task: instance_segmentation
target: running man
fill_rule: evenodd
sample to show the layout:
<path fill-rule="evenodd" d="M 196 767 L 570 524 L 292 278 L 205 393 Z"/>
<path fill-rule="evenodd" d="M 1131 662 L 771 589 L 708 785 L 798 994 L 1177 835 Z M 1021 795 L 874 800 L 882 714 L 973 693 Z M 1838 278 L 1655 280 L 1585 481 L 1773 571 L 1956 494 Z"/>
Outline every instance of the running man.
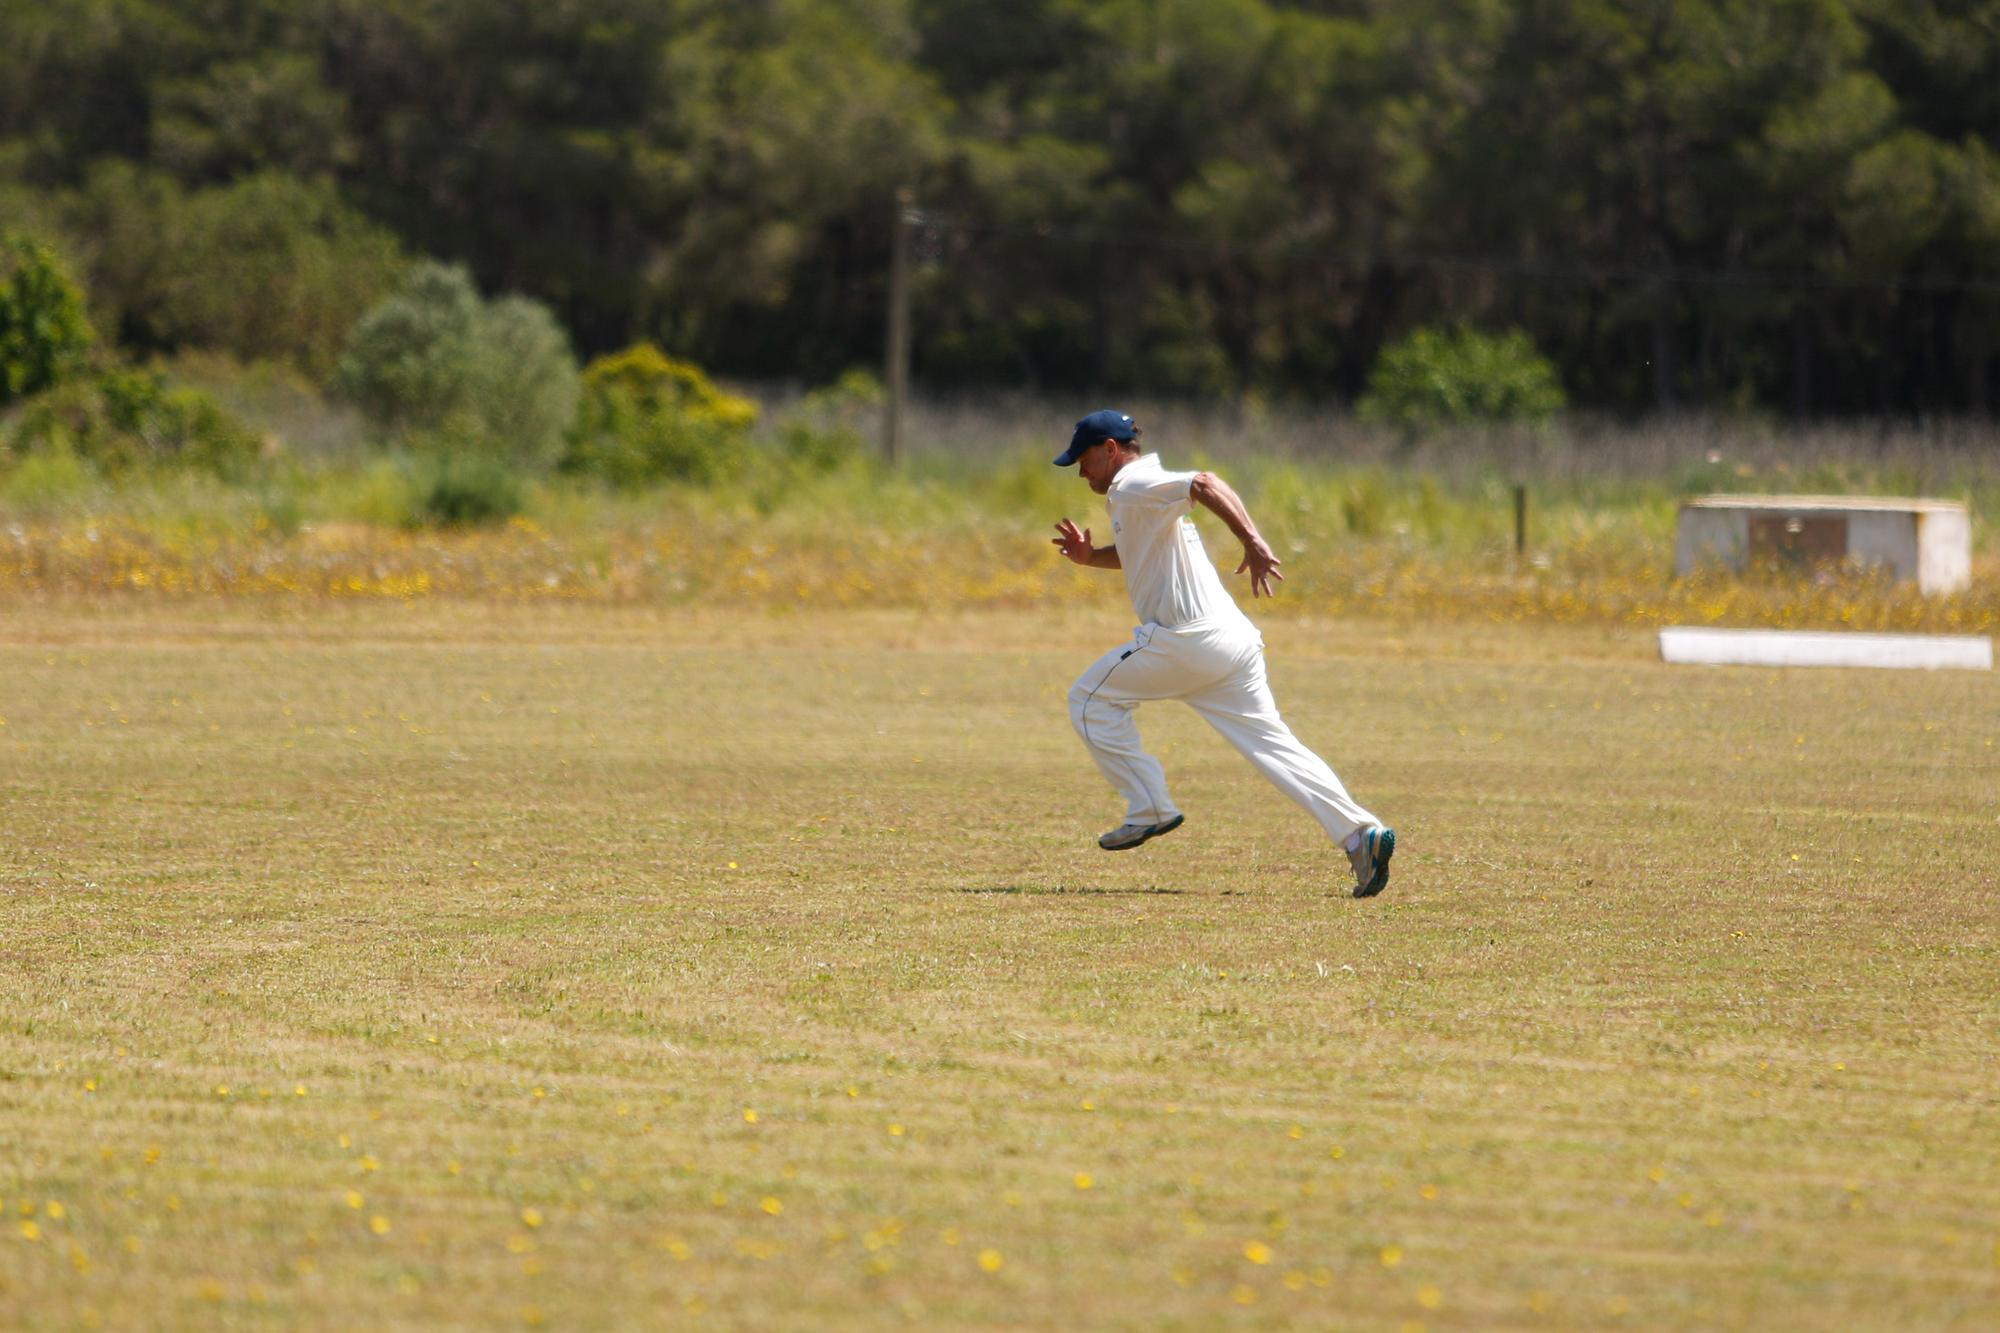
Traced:
<path fill-rule="evenodd" d="M 1211 472 L 1167 472 L 1156 454 L 1139 452 L 1141 429 L 1128 414 L 1105 408 L 1081 419 L 1056 466 L 1075 466 L 1093 491 L 1107 497 L 1113 544 L 1099 547 L 1067 517 L 1057 524 L 1053 544 L 1074 563 L 1102 569 L 1122 569 L 1139 623 L 1131 644 L 1109 651 L 1079 678 L 1067 695 L 1072 722 L 1102 772 L 1127 800 L 1126 822 L 1098 838 L 1105 851 L 1129 850 L 1180 827 L 1185 818 L 1169 795 L 1162 765 L 1143 749 L 1133 712 L 1141 702 L 1178 698 L 1196 710 L 1277 787 L 1305 808 L 1349 855 L 1356 897 L 1373 897 L 1387 885 L 1397 835 L 1354 801 L 1327 763 L 1299 742 L 1280 716 L 1267 682 L 1262 635 L 1237 606 L 1209 559 L 1191 513 L 1197 503 L 1216 514 L 1244 546 L 1239 572 L 1249 571 L 1253 596 L 1271 595 L 1281 562 L 1258 532 L 1236 492 Z"/>

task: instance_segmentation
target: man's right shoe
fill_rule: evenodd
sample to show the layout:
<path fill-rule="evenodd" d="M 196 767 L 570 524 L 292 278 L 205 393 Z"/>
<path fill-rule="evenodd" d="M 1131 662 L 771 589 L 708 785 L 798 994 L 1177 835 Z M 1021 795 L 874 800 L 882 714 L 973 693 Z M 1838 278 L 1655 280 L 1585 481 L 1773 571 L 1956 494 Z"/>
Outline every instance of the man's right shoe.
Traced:
<path fill-rule="evenodd" d="M 1101 835 L 1098 841 L 1100 847 L 1108 852 L 1135 848 L 1152 838 L 1172 832 L 1183 824 L 1185 816 L 1178 814 L 1158 824 L 1126 823 Z"/>
<path fill-rule="evenodd" d="M 1396 845 L 1396 833 L 1393 828 L 1375 826 L 1361 831 L 1360 844 L 1348 854 L 1355 878 L 1354 898 L 1368 898 L 1379 894 L 1388 884 L 1391 861 Z"/>

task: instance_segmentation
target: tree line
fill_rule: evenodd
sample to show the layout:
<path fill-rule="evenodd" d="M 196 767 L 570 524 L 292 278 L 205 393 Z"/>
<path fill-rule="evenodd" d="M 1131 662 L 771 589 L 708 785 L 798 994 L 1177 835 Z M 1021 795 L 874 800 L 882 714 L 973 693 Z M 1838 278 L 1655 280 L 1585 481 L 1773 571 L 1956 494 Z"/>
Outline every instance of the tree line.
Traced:
<path fill-rule="evenodd" d="M 1554 364 L 1572 403 L 1614 411 L 1747 409 L 1803 416 L 1990 413 L 2000 362 L 2000 7 L 1987 0 L 1307 0 L 851 0 L 0 0 L 0 222 L 55 242 L 84 279 L 98 328 L 137 353 L 202 346 L 330 377 L 349 329 L 422 256 L 467 265 L 483 289 L 545 302 L 586 356 L 647 340 L 726 375 L 822 382 L 880 357 L 894 228 L 913 228 L 913 370 L 922 385 L 1356 399 L 1385 345 L 1420 328 L 1522 329 Z"/>

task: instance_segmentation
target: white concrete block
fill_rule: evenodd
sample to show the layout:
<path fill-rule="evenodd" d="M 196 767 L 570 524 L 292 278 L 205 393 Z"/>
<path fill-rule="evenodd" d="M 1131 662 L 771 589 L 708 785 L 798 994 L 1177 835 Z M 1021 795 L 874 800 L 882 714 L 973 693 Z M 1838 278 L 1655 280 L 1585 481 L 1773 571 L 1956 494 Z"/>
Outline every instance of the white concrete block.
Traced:
<path fill-rule="evenodd" d="M 1868 667 L 1933 669 L 1954 668 L 1989 670 L 1993 667 L 1992 639 L 1980 636 L 1863 633 L 1673 627 L 1660 630 L 1661 659 L 1672 664 Z"/>
<path fill-rule="evenodd" d="M 1885 569 L 1895 578 L 1916 581 L 1920 591 L 1929 595 L 1949 594 L 1968 588 L 1971 578 L 1971 528 L 1969 511 L 1961 502 L 1922 498 L 1714 495 L 1682 502 L 1677 522 L 1675 574 L 1683 577 L 1706 565 L 1742 571 L 1759 549 L 1807 564 L 1824 562 Z"/>
<path fill-rule="evenodd" d="M 1923 594 L 1939 594 L 1963 590 L 1971 585 L 1971 525 L 1969 511 L 1963 507 L 1928 510 L 1918 515 L 1918 585 Z"/>

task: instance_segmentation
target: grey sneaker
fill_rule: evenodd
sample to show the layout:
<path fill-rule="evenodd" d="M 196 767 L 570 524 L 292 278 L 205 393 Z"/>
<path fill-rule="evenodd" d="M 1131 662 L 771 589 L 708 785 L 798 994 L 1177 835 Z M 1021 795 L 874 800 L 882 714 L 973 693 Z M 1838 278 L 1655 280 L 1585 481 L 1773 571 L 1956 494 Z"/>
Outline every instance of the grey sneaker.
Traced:
<path fill-rule="evenodd" d="M 1101 835 L 1098 841 L 1101 848 L 1108 851 L 1117 851 L 1135 848 L 1152 838 L 1172 832 L 1183 824 L 1185 816 L 1177 814 L 1170 819 L 1156 824 L 1126 823 Z"/>
<path fill-rule="evenodd" d="M 1358 847 L 1348 853 L 1355 878 L 1354 898 L 1368 898 L 1379 894 L 1388 884 L 1391 861 L 1396 845 L 1396 833 L 1393 828 L 1374 826 L 1363 831 Z"/>

